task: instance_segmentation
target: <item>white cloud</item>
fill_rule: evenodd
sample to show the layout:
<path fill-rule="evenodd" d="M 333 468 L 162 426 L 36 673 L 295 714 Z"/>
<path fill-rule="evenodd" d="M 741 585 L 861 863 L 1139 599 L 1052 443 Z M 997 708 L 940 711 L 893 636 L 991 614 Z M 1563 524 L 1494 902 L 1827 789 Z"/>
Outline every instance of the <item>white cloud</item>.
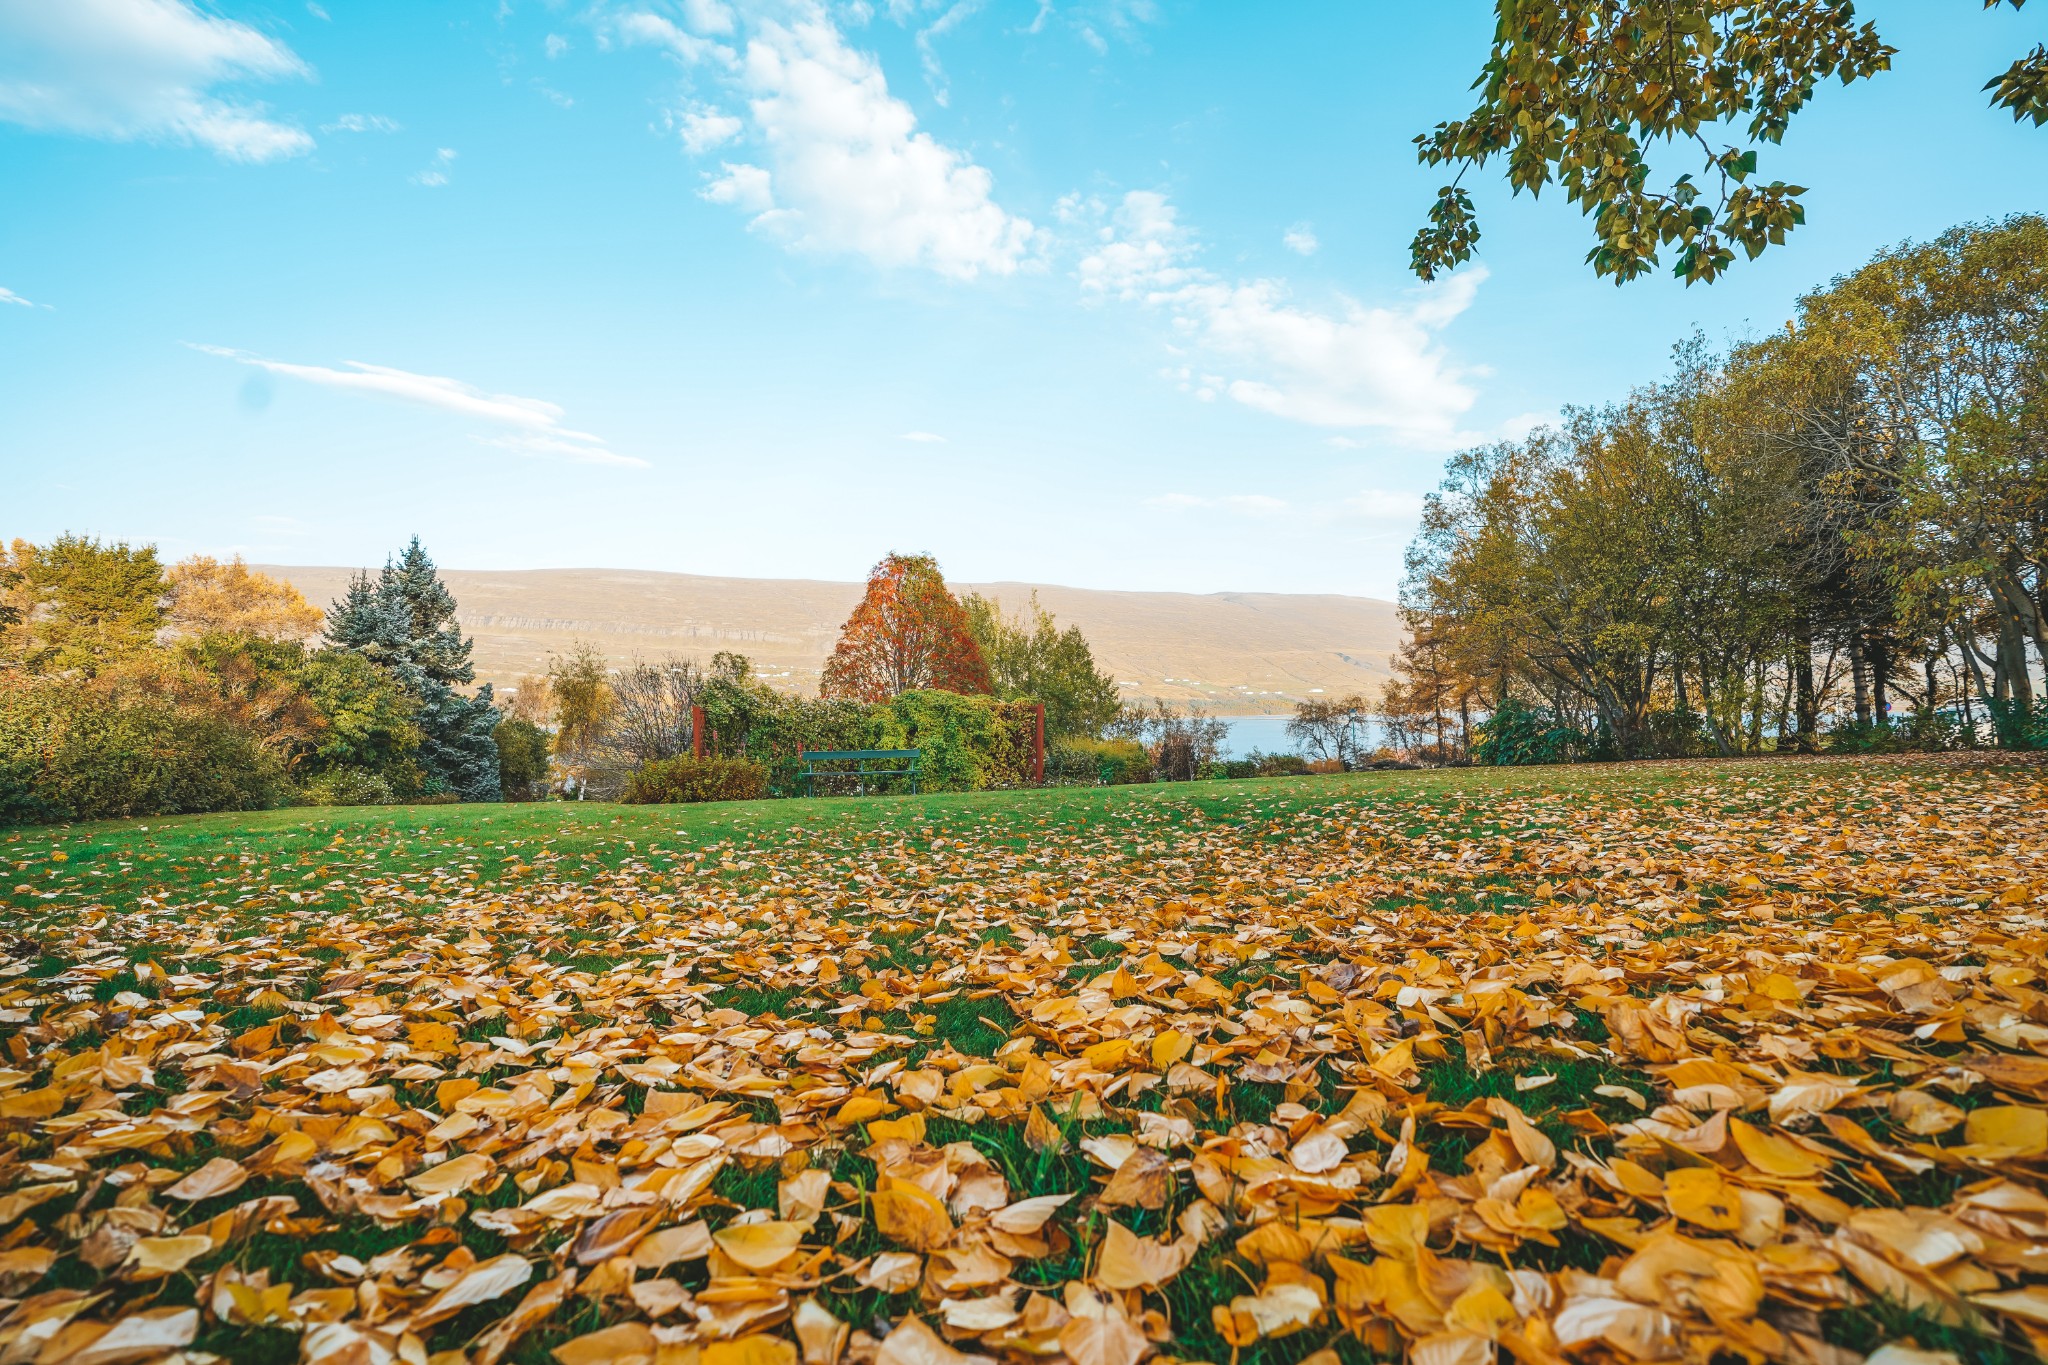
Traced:
<path fill-rule="evenodd" d="M 457 158 L 458 154 L 454 149 L 440 147 L 429 166 L 410 177 L 412 183 L 428 188 L 444 187 L 448 182 L 447 170 Z"/>
<path fill-rule="evenodd" d="M 903 433 L 900 439 L 920 443 L 947 443 L 947 438 L 938 434 L 920 430 L 914 430 Z"/>
<path fill-rule="evenodd" d="M 731 205 L 749 213 L 765 213 L 774 207 L 770 173 L 761 167 L 745 164 L 722 163 L 723 175 L 708 178 L 700 196 L 711 202 Z"/>
<path fill-rule="evenodd" d="M 721 0 L 683 0 L 683 10 L 686 22 L 693 31 L 704 34 L 715 35 L 730 34 L 735 30 L 732 9 Z"/>
<path fill-rule="evenodd" d="M 1501 438 L 1513 441 L 1522 441 L 1539 428 L 1555 425 L 1559 416 L 1554 412 L 1527 412 L 1514 415 L 1499 422 L 1497 430 Z"/>
<path fill-rule="evenodd" d="M 480 439 L 491 445 L 532 454 L 558 455 L 582 463 L 645 467 L 648 461 L 612 451 L 601 436 L 563 427 L 564 408 L 543 400 L 485 392 L 459 380 L 347 360 L 342 369 L 267 359 L 229 348 L 187 342 L 190 348 L 278 375 L 329 388 L 375 395 L 451 412 L 505 429 Z"/>
<path fill-rule="evenodd" d="M 1423 508 L 1423 498 L 1419 494 L 1369 488 L 1341 502 L 1342 511 L 1361 519 L 1409 522 L 1419 517 Z"/>
<path fill-rule="evenodd" d="M 332 122 L 322 125 L 321 131 L 327 133 L 362 133 L 366 132 L 393 133 L 400 131 L 402 126 L 397 121 L 383 115 L 367 115 L 351 113 L 342 115 Z"/>
<path fill-rule="evenodd" d="M 655 44 L 728 85 L 745 104 L 740 133 L 761 152 L 758 162 L 728 166 L 708 181 L 704 197 L 748 212 L 754 229 L 794 250 L 860 255 L 882 267 L 920 267 L 957 280 L 1012 273 L 1031 260 L 1041 236 L 1029 221 L 1004 211 L 993 199 L 993 176 L 969 156 L 918 130 L 914 112 L 891 92 L 876 58 L 852 48 L 818 0 L 793 0 L 775 17 L 703 6 L 684 8 L 691 32 L 658 15 L 639 11 L 609 16 L 603 31 L 626 43 Z M 741 39 L 736 49 L 713 40 L 720 19 Z M 713 122 L 704 126 L 706 136 L 729 132 L 729 124 Z"/>
<path fill-rule="evenodd" d="M 1288 229 L 1283 236 L 1282 240 L 1287 249 L 1305 257 L 1315 254 L 1321 243 L 1308 223 L 1297 223 Z"/>
<path fill-rule="evenodd" d="M 689 32 L 662 16 L 640 11 L 633 11 L 611 17 L 601 35 L 615 38 L 627 46 L 644 45 L 661 47 L 690 65 L 712 62 L 730 65 L 737 58 L 732 50 L 712 40 Z"/>
<path fill-rule="evenodd" d="M 1418 494 L 1369 488 L 1351 496 L 1329 501 L 1295 502 L 1265 494 L 1198 495 L 1182 492 L 1169 493 L 1145 499 L 1145 506 L 1170 511 L 1204 511 L 1258 519 L 1287 518 L 1298 523 L 1321 525 L 1353 521 L 1413 523 L 1422 511 L 1423 500 Z"/>
<path fill-rule="evenodd" d="M 558 34 L 549 33 L 546 37 L 544 43 L 545 55 L 550 59 L 557 59 L 570 50 L 571 44 L 569 40 Z"/>
<path fill-rule="evenodd" d="M 1212 510 L 1261 518 L 1276 516 L 1290 511 L 1290 504 L 1285 500 L 1261 494 L 1239 494 L 1216 496 L 1201 496 L 1175 492 L 1146 499 L 1146 505 L 1169 510 Z"/>
<path fill-rule="evenodd" d="M 50 305 L 36 303 L 23 297 L 6 287 L 0 287 L 0 304 L 8 304 L 31 308 L 50 308 Z"/>
<path fill-rule="evenodd" d="M 262 106 L 215 94 L 213 88 L 230 82 L 306 77 L 309 69 L 287 47 L 246 25 L 201 12 L 186 0 L 0 0 L 0 120 L 28 127 L 117 140 L 148 139 L 200 144 L 228 158 L 258 162 L 304 153 L 314 144 L 302 129 L 269 118 Z"/>
<path fill-rule="evenodd" d="M 916 31 L 915 41 L 923 71 L 936 102 L 943 108 L 949 104 L 949 86 L 937 54 L 936 41 L 948 34 L 983 7 L 984 0 L 888 0 L 889 16 L 899 24 L 909 24 L 921 12 L 937 12 L 937 17 Z"/>
<path fill-rule="evenodd" d="M 1163 194 L 1133 190 L 1112 211 L 1092 201 L 1068 200 L 1061 208 L 1069 222 L 1106 217 L 1092 250 L 1076 268 L 1084 298 L 1137 301 L 1169 315 L 1177 344 L 1230 373 L 1205 374 L 1197 386 L 1186 369 L 1177 376 L 1199 396 L 1225 395 L 1245 406 L 1313 426 L 1386 429 L 1411 444 L 1444 449 L 1461 439 L 1457 421 L 1476 399 L 1465 374 L 1450 361 L 1435 334 L 1469 305 L 1486 272 L 1477 266 L 1415 293 L 1403 306 L 1369 306 L 1341 297 L 1327 310 L 1293 303 L 1284 284 L 1274 280 L 1229 281 L 1196 263 L 1199 246 Z"/>
<path fill-rule="evenodd" d="M 315 0 L 306 0 L 305 8 L 312 17 L 323 22 L 330 21 L 330 16 L 327 10 Z"/>
<path fill-rule="evenodd" d="M 1126 42 L 1142 45 L 1141 26 L 1159 20 L 1159 9 L 1154 0 L 1085 0 L 1081 3 L 1057 3 L 1053 0 L 1042 0 L 1032 22 L 1023 30 L 1033 36 L 1043 32 L 1050 22 L 1056 22 L 1073 32 L 1080 40 L 1099 55 L 1108 54 L 1109 41 L 1100 30 L 1106 28 Z"/>
<path fill-rule="evenodd" d="M 677 127 L 685 150 L 695 156 L 728 143 L 740 136 L 745 126 L 741 119 L 708 106 L 695 106 L 671 116 L 672 125 Z"/>

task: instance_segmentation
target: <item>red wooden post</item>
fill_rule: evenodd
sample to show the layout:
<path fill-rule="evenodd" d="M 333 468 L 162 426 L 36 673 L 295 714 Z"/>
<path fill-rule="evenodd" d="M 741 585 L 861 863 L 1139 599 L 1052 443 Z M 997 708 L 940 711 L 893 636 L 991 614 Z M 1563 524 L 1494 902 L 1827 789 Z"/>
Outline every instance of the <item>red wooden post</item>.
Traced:
<path fill-rule="evenodd" d="M 1035 706 L 1035 721 L 1033 747 L 1034 771 L 1034 783 L 1042 786 L 1044 781 L 1045 733 L 1045 706 L 1038 702 Z"/>
<path fill-rule="evenodd" d="M 693 704 L 691 711 L 693 739 L 693 757 L 699 759 L 704 758 L 705 750 L 706 716 L 702 707 Z"/>

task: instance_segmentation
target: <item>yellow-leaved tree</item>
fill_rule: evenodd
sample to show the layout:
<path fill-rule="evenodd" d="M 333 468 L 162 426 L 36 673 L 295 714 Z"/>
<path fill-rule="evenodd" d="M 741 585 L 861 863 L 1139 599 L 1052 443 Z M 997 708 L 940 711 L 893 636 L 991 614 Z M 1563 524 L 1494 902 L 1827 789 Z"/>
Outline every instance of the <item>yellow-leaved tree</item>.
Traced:
<path fill-rule="evenodd" d="M 183 635 L 240 634 L 278 641 L 303 641 L 321 632 L 325 616 L 292 585 L 250 568 L 239 555 L 225 562 L 197 554 L 172 566 L 168 574 L 173 594 L 169 624 Z"/>

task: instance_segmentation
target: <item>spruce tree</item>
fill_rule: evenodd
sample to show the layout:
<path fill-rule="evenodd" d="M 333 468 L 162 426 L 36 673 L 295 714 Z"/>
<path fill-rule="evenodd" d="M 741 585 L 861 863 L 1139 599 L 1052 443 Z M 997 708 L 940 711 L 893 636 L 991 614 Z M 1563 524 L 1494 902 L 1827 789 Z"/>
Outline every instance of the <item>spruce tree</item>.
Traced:
<path fill-rule="evenodd" d="M 375 581 L 363 573 L 351 582 L 347 595 L 330 609 L 327 637 L 331 646 L 358 653 L 392 674 L 420 704 L 415 720 L 423 735 L 418 757 L 432 791 L 452 791 L 465 801 L 501 800 L 499 757 L 493 734 L 500 718 L 487 683 L 469 698 L 454 689 L 473 680 L 471 641 L 463 636 L 455 619 L 456 603 L 416 536 L 397 560 L 388 562 Z"/>

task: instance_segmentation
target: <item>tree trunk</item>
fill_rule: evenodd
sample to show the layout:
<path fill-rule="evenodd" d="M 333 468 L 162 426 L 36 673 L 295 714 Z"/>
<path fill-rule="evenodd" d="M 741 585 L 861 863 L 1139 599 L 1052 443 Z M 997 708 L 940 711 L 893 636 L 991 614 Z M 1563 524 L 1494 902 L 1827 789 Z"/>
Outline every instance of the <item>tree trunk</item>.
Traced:
<path fill-rule="evenodd" d="M 1850 637 L 1850 653 L 1855 720 L 1860 727 L 1871 724 L 1871 710 L 1864 639 L 1860 631 Z"/>
<path fill-rule="evenodd" d="M 1870 652 L 1873 700 L 1872 705 L 1874 722 L 1880 725 L 1889 725 L 1891 709 L 1889 699 L 1890 667 L 1890 640 L 1881 634 L 1872 644 Z"/>
<path fill-rule="evenodd" d="M 1800 752 L 1813 752 L 1816 747 L 1816 732 L 1818 728 L 1818 706 L 1813 665 L 1813 636 L 1811 618 L 1802 612 L 1795 625 L 1795 652 L 1792 662 L 1796 691 L 1797 737 L 1794 747 Z"/>

